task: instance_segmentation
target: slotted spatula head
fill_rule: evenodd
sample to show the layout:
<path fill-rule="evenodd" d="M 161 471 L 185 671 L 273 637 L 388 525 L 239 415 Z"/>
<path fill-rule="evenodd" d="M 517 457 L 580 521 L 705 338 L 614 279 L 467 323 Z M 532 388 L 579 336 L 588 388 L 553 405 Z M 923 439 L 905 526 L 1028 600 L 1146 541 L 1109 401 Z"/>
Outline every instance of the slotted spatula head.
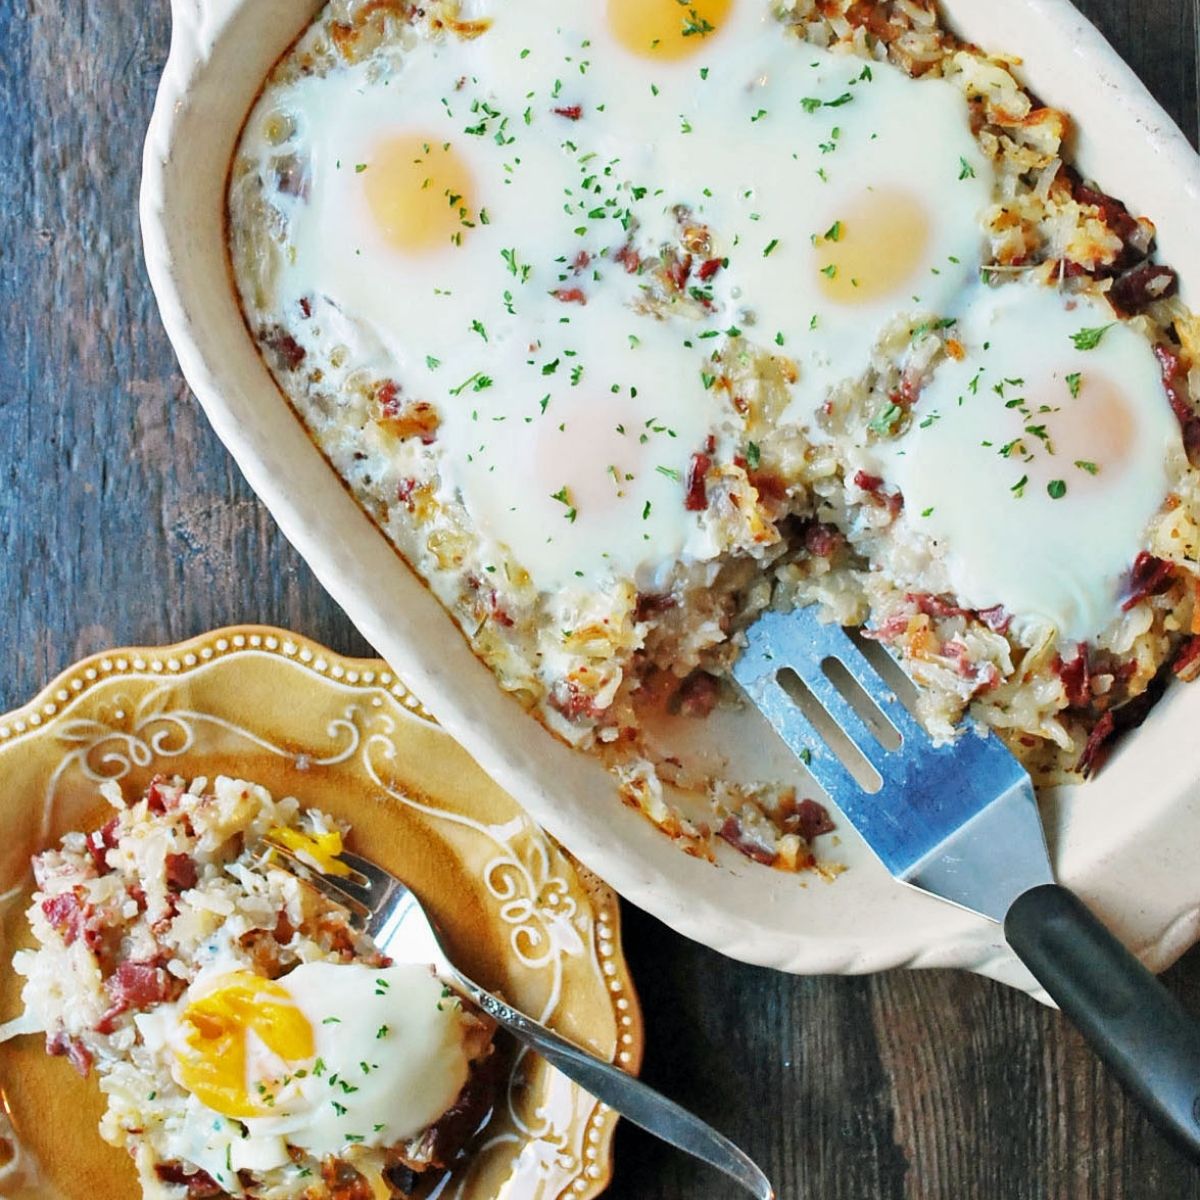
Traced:
<path fill-rule="evenodd" d="M 952 744 L 937 745 L 906 709 L 895 692 L 841 626 L 820 623 L 815 605 L 789 614 L 767 613 L 748 632 L 748 645 L 733 671 L 737 682 L 897 879 L 1000 922 L 1022 892 L 1054 881 L 1031 778 L 995 735 L 968 729 Z M 859 779 L 874 775 L 867 787 Z"/>

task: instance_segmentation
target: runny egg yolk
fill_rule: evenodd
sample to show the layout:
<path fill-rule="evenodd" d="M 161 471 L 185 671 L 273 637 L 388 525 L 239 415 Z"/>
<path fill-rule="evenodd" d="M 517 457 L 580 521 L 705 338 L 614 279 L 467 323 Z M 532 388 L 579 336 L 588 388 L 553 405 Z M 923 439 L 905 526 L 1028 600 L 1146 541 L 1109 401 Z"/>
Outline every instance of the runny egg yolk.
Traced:
<path fill-rule="evenodd" d="M 639 56 L 663 60 L 681 60 L 698 53 L 712 35 L 718 33 L 733 7 L 732 0 L 608 0 L 608 19 L 610 27 L 617 40 L 626 48 Z"/>
<path fill-rule="evenodd" d="M 351 869 L 338 859 L 344 849 L 342 835 L 336 831 L 324 833 L 309 833 L 289 827 L 278 827 L 270 831 L 269 839 L 277 844 L 310 859 L 323 873 L 344 876 L 351 874 Z"/>
<path fill-rule="evenodd" d="M 425 254 L 462 244 L 476 220 L 471 203 L 472 179 L 467 162 L 456 152 L 452 144 L 411 133 L 388 139 L 378 146 L 367 162 L 355 165 L 355 171 L 361 177 L 371 214 L 380 232 L 391 246 L 405 255 Z"/>
<path fill-rule="evenodd" d="M 1044 423 L 1054 454 L 1036 453 L 1030 474 L 1035 478 L 1047 475 L 1063 478 L 1071 491 L 1097 484 L 1107 488 L 1126 466 L 1137 439 L 1137 419 L 1129 399 L 1112 380 L 1095 371 L 1085 371 L 1071 376 L 1066 386 L 1060 379 L 1038 389 L 1037 398 L 1054 411 L 1046 416 L 1039 404 L 1026 423 L 1025 446 L 1036 452 L 1042 449 L 1034 435 L 1028 434 L 1029 427 Z"/>
<path fill-rule="evenodd" d="M 313 1030 L 286 990 L 270 981 L 244 971 L 227 975 L 214 990 L 189 1005 L 180 1019 L 186 1045 L 175 1050 L 179 1083 L 208 1107 L 230 1118 L 240 1119 L 270 1115 L 273 1091 L 271 1078 L 251 1078 L 251 1054 L 248 1042 L 251 1034 L 291 1071 L 302 1068 L 316 1055 Z"/>
<path fill-rule="evenodd" d="M 843 208 L 830 226 L 815 239 L 814 248 L 821 289 L 830 300 L 846 306 L 870 303 L 909 286 L 926 257 L 931 233 L 927 212 L 917 197 L 905 191 L 875 190 L 863 193 L 857 200 Z"/>
<path fill-rule="evenodd" d="M 561 427 L 544 422 L 540 424 L 533 457 L 541 489 L 563 510 L 554 514 L 573 524 L 580 518 L 586 527 L 597 516 L 610 516 L 634 490 L 632 485 L 645 470 L 654 470 L 646 462 L 648 444 L 639 441 L 645 427 L 635 408 L 621 403 L 604 404 L 603 399 L 574 407 Z"/>

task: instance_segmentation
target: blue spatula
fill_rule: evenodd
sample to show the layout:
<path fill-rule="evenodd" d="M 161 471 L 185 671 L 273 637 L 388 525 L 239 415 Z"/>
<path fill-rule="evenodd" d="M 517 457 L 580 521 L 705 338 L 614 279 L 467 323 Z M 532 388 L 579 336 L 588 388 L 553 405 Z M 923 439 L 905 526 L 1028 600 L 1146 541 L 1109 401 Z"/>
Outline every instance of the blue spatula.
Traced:
<path fill-rule="evenodd" d="M 748 646 L 734 670 L 737 681 L 896 879 L 1001 923 L 1011 947 L 1151 1116 L 1189 1152 L 1200 1158 L 1200 1028 L 1163 986 L 1100 922 L 1072 892 L 1055 883 L 1031 778 L 995 735 L 966 730 L 954 744 L 936 746 L 876 668 L 840 626 L 820 623 L 815 607 L 788 614 L 768 613 L 748 633 Z"/>

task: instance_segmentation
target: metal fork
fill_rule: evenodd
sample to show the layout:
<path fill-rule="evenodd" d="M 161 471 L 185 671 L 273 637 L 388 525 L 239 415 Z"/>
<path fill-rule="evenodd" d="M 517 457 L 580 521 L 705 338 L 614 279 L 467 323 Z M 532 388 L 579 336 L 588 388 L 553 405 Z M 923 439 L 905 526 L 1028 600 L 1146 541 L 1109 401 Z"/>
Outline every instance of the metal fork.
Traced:
<path fill-rule="evenodd" d="M 397 961 L 430 964 L 439 978 L 601 1102 L 653 1135 L 721 1171 L 760 1200 L 774 1200 L 775 1192 L 765 1175 L 745 1153 L 702 1120 L 611 1063 L 604 1061 L 499 999 L 464 974 L 450 959 L 441 931 L 423 907 L 417 895 L 398 878 L 371 861 L 345 851 L 337 859 L 351 872 L 345 875 L 325 873 L 269 838 L 263 840 L 257 866 L 275 865 L 290 872 L 348 911 L 352 924 L 373 940 L 379 951 Z"/>

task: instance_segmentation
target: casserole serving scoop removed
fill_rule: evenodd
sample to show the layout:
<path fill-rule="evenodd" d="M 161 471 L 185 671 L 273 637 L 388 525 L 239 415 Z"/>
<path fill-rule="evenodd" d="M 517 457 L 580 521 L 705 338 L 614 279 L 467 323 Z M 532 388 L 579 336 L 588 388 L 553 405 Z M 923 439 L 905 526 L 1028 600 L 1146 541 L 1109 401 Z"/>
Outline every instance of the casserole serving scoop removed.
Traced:
<path fill-rule="evenodd" d="M 1055 882 L 1033 786 L 1028 774 L 995 734 L 966 729 L 954 743 L 937 746 L 901 701 L 894 686 L 842 627 L 819 622 L 815 605 L 789 614 L 767 613 L 747 632 L 748 644 L 733 672 L 738 683 L 897 880 L 1001 923 L 1011 948 L 1160 1127 L 1194 1156 L 1200 1157 L 1200 1025 L 1072 892 Z M 900 670 L 880 646 L 882 669 Z"/>

